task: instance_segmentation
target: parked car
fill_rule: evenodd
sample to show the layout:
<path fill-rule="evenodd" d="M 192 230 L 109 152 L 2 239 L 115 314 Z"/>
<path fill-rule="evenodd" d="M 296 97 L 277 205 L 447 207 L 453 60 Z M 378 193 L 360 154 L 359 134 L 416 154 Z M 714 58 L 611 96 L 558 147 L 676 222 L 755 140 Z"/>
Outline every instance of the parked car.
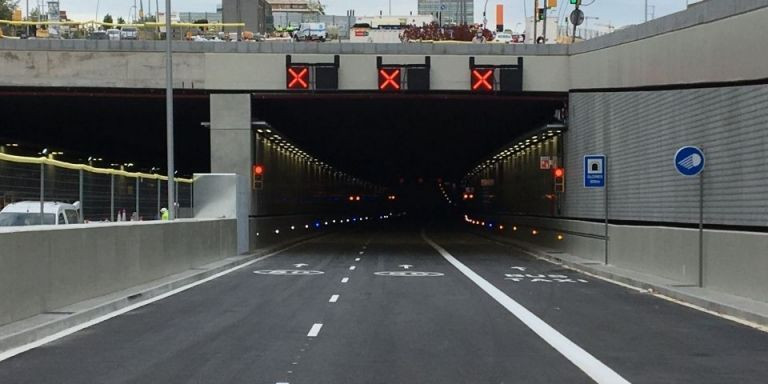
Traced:
<path fill-rule="evenodd" d="M 69 204 L 58 202 L 43 202 L 43 214 L 41 216 L 41 203 L 38 201 L 23 201 L 9 204 L 0 211 L 0 227 L 7 226 L 19 226 L 40 225 L 42 220 L 42 225 L 61 225 L 82 223 L 80 212 L 80 203 Z"/>
<path fill-rule="evenodd" d="M 108 29 L 107 31 L 108 39 L 112 41 L 117 41 L 121 40 L 121 31 L 118 29 Z"/>
<path fill-rule="evenodd" d="M 93 40 L 108 40 L 109 38 L 106 31 L 95 31 L 91 33 L 90 34 L 88 38 L 88 39 Z"/>
<path fill-rule="evenodd" d="M 122 27 L 120 35 L 121 40 L 137 40 L 138 38 L 138 29 L 135 27 L 125 26 L 127 27 Z"/>
<path fill-rule="evenodd" d="M 327 32 L 325 23 L 301 23 L 298 30 L 294 31 L 293 37 L 295 41 L 309 41 L 318 40 L 324 42 L 327 38 Z"/>
<path fill-rule="evenodd" d="M 500 32 L 495 35 L 495 37 L 493 41 L 497 43 L 504 43 L 506 44 L 514 42 L 514 40 L 513 35 L 509 33 Z"/>

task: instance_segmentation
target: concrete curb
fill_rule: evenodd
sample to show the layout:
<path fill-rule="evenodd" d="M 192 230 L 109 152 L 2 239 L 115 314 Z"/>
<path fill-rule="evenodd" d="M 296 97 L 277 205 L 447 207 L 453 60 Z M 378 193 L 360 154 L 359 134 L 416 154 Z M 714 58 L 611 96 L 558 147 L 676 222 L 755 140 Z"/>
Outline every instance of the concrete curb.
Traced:
<path fill-rule="evenodd" d="M 202 269 L 196 273 L 173 280 L 163 282 L 145 289 L 148 284 L 141 285 L 139 289 L 116 299 L 110 299 L 64 317 L 32 326 L 0 337 L 0 353 L 26 345 L 118 310 L 142 302 L 184 286 L 204 279 L 226 270 L 236 267 L 257 258 L 273 253 L 283 251 L 312 239 L 328 235 L 334 232 L 329 232 L 302 236 L 292 240 L 270 246 L 228 262 L 221 261 L 209 264 L 213 267 Z M 78 304 L 64 308 L 61 312 L 67 312 L 65 308 L 76 307 Z M 191 270 L 187 270 L 179 273 L 180 275 Z M 22 319 L 20 323 L 27 321 Z M 85 301 L 97 300 L 98 298 Z M 165 278 L 171 278 L 173 275 Z"/>
<path fill-rule="evenodd" d="M 723 300 L 718 301 L 706 296 L 711 296 L 706 288 L 675 287 L 645 280 L 629 275 L 632 273 L 624 273 L 620 270 L 607 270 L 602 264 L 595 266 L 564 258 L 562 254 L 552 254 L 547 252 L 539 246 L 532 244 L 475 231 L 470 231 L 475 235 L 514 247 L 534 257 L 559 264 L 580 272 L 590 274 L 654 293 L 722 315 L 738 322 L 753 323 L 746 325 L 754 326 L 766 331 L 768 326 L 768 312 L 758 312 L 739 305 L 735 301 L 749 302 L 766 307 L 768 305 L 747 299 L 741 299 L 734 296 L 722 294 L 722 297 L 728 296 L 730 303 Z M 691 292 L 696 289 L 701 292 Z"/>

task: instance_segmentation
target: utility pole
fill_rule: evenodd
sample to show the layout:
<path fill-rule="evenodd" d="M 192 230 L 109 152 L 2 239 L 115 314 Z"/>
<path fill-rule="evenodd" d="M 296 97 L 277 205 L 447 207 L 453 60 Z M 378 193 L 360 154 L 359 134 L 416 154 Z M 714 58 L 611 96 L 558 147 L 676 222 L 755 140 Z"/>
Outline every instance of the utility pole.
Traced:
<path fill-rule="evenodd" d="M 537 37 L 538 31 L 537 27 L 538 21 L 537 19 L 538 15 L 538 10 L 539 0 L 534 0 L 534 13 L 532 18 L 533 20 L 533 33 L 532 40 L 534 44 L 537 44 Z"/>
<path fill-rule="evenodd" d="M 547 12 L 548 8 L 547 5 L 547 0 L 544 0 L 543 15 L 543 28 L 542 30 L 544 41 L 543 43 L 546 44 L 547 42 Z"/>
<path fill-rule="evenodd" d="M 176 217 L 175 192 L 175 175 L 174 152 L 174 128 L 173 81 L 172 39 L 171 6 L 171 0 L 166 0 L 165 20 L 166 32 L 166 113 L 167 152 L 168 200 L 169 219 L 173 221 Z"/>
<path fill-rule="evenodd" d="M 645 12 L 645 22 L 648 22 L 648 0 L 645 0 L 645 4 L 644 8 Z"/>

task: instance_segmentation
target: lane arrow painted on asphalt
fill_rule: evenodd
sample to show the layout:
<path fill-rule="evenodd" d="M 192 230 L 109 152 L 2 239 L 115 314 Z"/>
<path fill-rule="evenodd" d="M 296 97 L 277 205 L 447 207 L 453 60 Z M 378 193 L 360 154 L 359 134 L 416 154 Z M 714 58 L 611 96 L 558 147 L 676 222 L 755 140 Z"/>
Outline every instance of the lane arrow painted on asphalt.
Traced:
<path fill-rule="evenodd" d="M 414 266 L 412 265 L 402 264 L 404 265 L 399 265 L 399 267 L 406 269 L 406 270 L 411 268 Z"/>

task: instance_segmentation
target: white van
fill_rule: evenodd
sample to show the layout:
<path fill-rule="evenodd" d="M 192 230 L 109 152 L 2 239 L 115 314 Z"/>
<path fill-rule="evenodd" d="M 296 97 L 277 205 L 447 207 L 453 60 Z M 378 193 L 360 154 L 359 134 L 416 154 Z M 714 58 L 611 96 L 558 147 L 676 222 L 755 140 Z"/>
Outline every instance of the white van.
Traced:
<path fill-rule="evenodd" d="M 8 205 L 0 211 L 0 227 L 7 226 L 18 226 L 41 225 L 41 216 L 40 211 L 41 205 L 39 201 L 24 201 L 15 203 Z M 81 215 L 79 213 L 80 207 L 80 203 L 69 204 L 57 202 L 43 202 L 42 225 L 61 225 L 82 223 Z"/>
<path fill-rule="evenodd" d="M 298 30 L 295 31 L 293 36 L 295 41 L 307 41 L 318 40 L 324 42 L 327 38 L 327 32 L 325 23 L 300 23 Z"/>

